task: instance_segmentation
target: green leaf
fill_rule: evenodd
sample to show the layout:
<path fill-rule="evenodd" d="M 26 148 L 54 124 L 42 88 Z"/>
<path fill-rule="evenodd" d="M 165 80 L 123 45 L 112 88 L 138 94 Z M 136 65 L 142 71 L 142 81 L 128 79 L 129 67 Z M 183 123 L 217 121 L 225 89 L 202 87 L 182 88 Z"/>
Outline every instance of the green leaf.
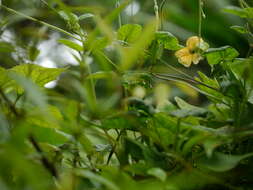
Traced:
<path fill-rule="evenodd" d="M 170 113 L 175 116 L 185 118 L 183 117 L 194 116 L 199 116 L 207 113 L 207 109 L 202 108 L 195 106 L 189 104 L 182 99 L 178 97 L 175 97 L 175 100 L 177 104 L 180 109 L 181 110 L 175 110 Z"/>
<path fill-rule="evenodd" d="M 67 26 L 70 30 L 75 31 L 79 31 L 80 29 L 79 20 L 78 16 L 73 13 L 72 13 L 68 11 L 60 11 L 57 13 L 61 16 L 60 17 L 64 19 L 67 24 Z"/>
<path fill-rule="evenodd" d="M 205 140 L 203 144 L 203 146 L 204 146 L 207 157 L 210 158 L 212 155 L 215 149 L 216 148 L 222 144 L 223 143 L 221 138 L 217 138 L 211 137 L 213 138 L 205 138 Z"/>
<path fill-rule="evenodd" d="M 118 168 L 120 167 L 110 166 L 104 166 L 102 167 L 101 168 L 102 171 L 101 171 L 100 175 L 108 180 L 113 182 L 114 183 L 118 186 L 120 190 L 137 190 L 139 189 L 136 182 L 129 173 L 126 173 L 122 170 Z M 109 190 L 109 188 L 107 189 Z"/>
<path fill-rule="evenodd" d="M 121 59 L 121 69 L 125 71 L 126 70 L 128 70 L 135 66 L 136 64 L 140 64 L 140 62 L 139 60 L 141 56 L 143 56 L 144 53 L 146 48 L 151 44 L 154 38 L 155 34 L 156 24 L 154 20 L 153 20 L 148 23 L 147 23 L 138 39 L 134 42 L 132 46 L 127 48 L 123 48 Z"/>
<path fill-rule="evenodd" d="M 194 146 L 197 145 L 201 144 L 208 136 L 204 133 L 199 134 L 201 135 L 196 135 L 191 137 L 188 141 L 184 142 L 183 146 L 182 155 L 186 155 L 190 153 L 192 153 L 193 149 Z"/>
<path fill-rule="evenodd" d="M 62 18 L 66 21 L 69 21 L 78 22 L 78 17 L 74 14 L 70 12 L 64 11 L 59 11 L 58 13 L 61 17 Z"/>
<path fill-rule="evenodd" d="M 27 114 L 28 118 L 28 123 L 42 127 L 58 129 L 60 128 L 59 122 L 62 122 L 63 120 L 63 118 L 60 111 L 59 111 L 57 107 L 50 105 L 49 104 L 46 108 L 45 112 L 50 115 L 50 119 L 48 116 L 49 115 L 43 115 L 39 109 L 38 108 L 34 108 L 32 112 L 30 112 Z"/>
<path fill-rule="evenodd" d="M 59 39 L 58 42 L 65 45 L 66 46 L 72 49 L 80 52 L 83 51 L 83 47 L 80 45 L 70 40 L 66 39 Z"/>
<path fill-rule="evenodd" d="M 38 86 L 33 83 L 30 79 L 23 76 L 18 73 L 14 72 L 10 72 L 12 73 L 9 73 L 10 78 L 14 80 L 16 85 L 16 89 L 17 93 L 21 94 L 22 93 L 25 91 L 27 96 L 27 99 L 31 101 L 34 105 L 38 106 L 39 109 L 46 110 L 47 101 L 47 97 L 45 95 Z"/>
<path fill-rule="evenodd" d="M 169 114 L 161 113 L 157 113 L 154 115 L 155 123 L 156 127 L 159 128 L 164 128 L 168 129 L 174 133 L 176 132 L 177 128 L 177 123 L 178 119 L 174 117 L 167 115 Z"/>
<path fill-rule="evenodd" d="M 217 80 L 215 79 L 210 78 L 208 77 L 203 73 L 199 71 L 198 74 L 200 77 L 201 81 L 202 81 L 206 84 L 213 88 L 218 89 L 220 88 L 220 86 Z"/>
<path fill-rule="evenodd" d="M 140 25 L 134 24 L 128 24 L 121 26 L 118 31 L 117 36 L 118 40 L 119 40 L 129 43 L 133 43 L 137 40 L 138 40 L 142 32 L 142 27 Z"/>
<path fill-rule="evenodd" d="M 236 59 L 228 64 L 230 68 L 234 74 L 237 79 L 240 80 L 245 79 L 247 81 L 249 79 L 251 79 L 248 82 L 251 80 L 252 84 L 253 82 L 253 78 L 251 74 L 253 70 L 252 61 L 253 63 L 253 59 L 251 56 L 250 58 L 244 59 L 240 58 Z"/>
<path fill-rule="evenodd" d="M 85 19 L 94 17 L 94 15 L 90 13 L 84 13 L 86 14 L 81 14 L 83 15 L 79 16 L 79 20 L 84 20 Z"/>
<path fill-rule="evenodd" d="M 208 62 L 211 65 L 219 64 L 226 61 L 230 61 L 237 57 L 239 55 L 238 51 L 233 48 L 229 46 L 223 46 L 225 47 L 217 48 L 211 48 L 207 50 L 206 55 Z"/>
<path fill-rule="evenodd" d="M 217 182 L 217 180 L 206 175 L 205 175 L 197 169 L 195 168 L 190 169 L 192 170 L 186 170 L 188 169 L 183 170 L 177 174 L 175 175 L 170 175 L 168 176 L 166 190 L 203 190 L 208 188 L 204 188 L 209 184 L 216 184 Z"/>
<path fill-rule="evenodd" d="M 235 6 L 229 6 L 224 9 L 222 10 L 225 12 L 238 16 L 242 18 L 253 18 L 253 9 L 252 7 L 242 8 Z"/>
<path fill-rule="evenodd" d="M 12 79 L 15 79 L 17 74 L 18 76 L 16 77 L 21 77 L 22 76 L 29 79 L 34 83 L 40 87 L 42 87 L 49 82 L 54 80 L 66 69 L 52 68 L 48 68 L 42 67 L 38 65 L 32 64 L 21 64 L 23 65 L 19 65 L 7 70 L 1 67 L 0 68 L 0 87 L 4 90 L 9 90 L 7 91 L 15 90 L 19 93 L 23 93 L 23 87 L 21 87 L 18 80 L 16 81 Z M 23 85 L 25 84 L 24 82 Z"/>
<path fill-rule="evenodd" d="M 151 166 L 151 167 L 168 168 L 168 160 L 166 159 L 167 157 L 163 154 L 153 150 L 149 147 L 146 146 L 140 142 L 137 141 L 127 137 L 125 139 L 125 150 L 127 154 L 131 155 L 132 159 L 136 161 L 137 162 L 141 160 L 145 160 L 147 164 Z"/>
<path fill-rule="evenodd" d="M 208 112 L 207 111 L 206 109 L 191 105 L 186 102 L 182 99 L 178 97 L 175 97 L 175 100 L 180 109 L 185 110 L 187 112 L 187 116 L 191 115 L 195 116 L 200 115 L 202 115 Z"/>
<path fill-rule="evenodd" d="M 247 18 L 247 14 L 245 10 L 239 7 L 235 6 L 229 6 L 224 9 L 223 10 L 223 11 L 234 15 L 239 16 L 243 18 Z"/>
<path fill-rule="evenodd" d="M 211 158 L 204 157 L 198 161 L 198 165 L 216 172 L 223 172 L 228 171 L 236 167 L 239 163 L 241 161 L 246 158 L 253 156 L 253 153 L 242 155 L 231 155 L 215 152 Z"/>
<path fill-rule="evenodd" d="M 34 46 L 30 46 L 28 49 L 28 54 L 29 58 L 31 61 L 35 61 L 40 53 L 40 50 L 38 49 Z"/>
<path fill-rule="evenodd" d="M 245 27 L 241 26 L 231 26 L 230 28 L 234 30 L 239 33 L 244 34 L 248 33 L 248 31 Z"/>
<path fill-rule="evenodd" d="M 0 67 L 0 87 L 2 90 L 6 90 L 7 88 L 12 86 L 13 82 L 11 80 L 8 75 L 8 70 L 7 70 L 4 68 Z"/>
<path fill-rule="evenodd" d="M 10 53 L 15 51 L 15 47 L 11 44 L 7 42 L 2 42 L 4 41 L 1 42 L 0 40 L 0 53 Z"/>
<path fill-rule="evenodd" d="M 86 170 L 76 170 L 76 174 L 79 176 L 89 179 L 91 181 L 95 181 L 100 183 L 107 187 L 108 189 L 113 190 L 120 190 L 120 189 L 114 182 L 107 179 L 90 171 Z"/>
<path fill-rule="evenodd" d="M 94 39 L 91 46 L 91 50 L 94 51 L 105 49 L 104 48 L 109 44 L 109 40 L 105 37 L 101 37 Z"/>
<path fill-rule="evenodd" d="M 178 40 L 175 36 L 168 32 L 164 31 L 158 31 L 160 32 L 156 32 L 156 39 L 158 43 L 163 45 L 165 49 L 172 50 L 177 50 L 183 47 L 180 45 Z"/>
<path fill-rule="evenodd" d="M 203 73 L 199 71 L 198 73 L 199 77 L 200 78 L 196 77 L 195 76 L 195 80 L 202 82 L 207 85 L 209 86 L 209 87 L 202 85 L 198 85 L 199 88 L 208 95 L 208 96 L 212 101 L 216 102 L 221 99 L 225 97 L 223 95 L 220 91 L 220 86 L 218 82 L 215 78 L 213 79 L 208 77 Z"/>
<path fill-rule="evenodd" d="M 109 71 L 110 72 L 104 71 L 99 71 L 95 73 L 93 73 L 86 78 L 89 79 L 98 79 L 111 78 L 116 75 L 114 74 L 116 73 Z"/>
<path fill-rule="evenodd" d="M 126 114 L 121 114 L 112 118 L 107 118 L 109 119 L 102 120 L 101 127 L 101 128 L 106 129 L 133 129 L 138 123 L 138 119 L 135 115 L 128 113 L 124 113 Z"/>
<path fill-rule="evenodd" d="M 142 160 L 145 159 L 145 150 L 149 151 L 148 150 L 142 143 L 141 145 L 141 143 L 134 140 L 130 138 L 125 138 L 125 150 L 127 154 L 131 155 L 132 159 L 136 161 Z"/>
<path fill-rule="evenodd" d="M 25 77 L 30 79 L 33 82 L 40 87 L 42 87 L 49 82 L 57 79 L 57 77 L 66 69 L 60 68 L 46 68 L 38 65 L 32 64 L 24 64 L 13 67 L 9 71 L 9 72 L 13 72 L 21 75 Z M 21 90 L 19 89 L 19 91 L 23 91 Z"/>
<path fill-rule="evenodd" d="M 148 170 L 147 173 L 148 174 L 153 176 L 161 180 L 161 181 L 165 181 L 167 176 L 166 172 L 163 170 L 159 168 L 152 168 Z"/>
<path fill-rule="evenodd" d="M 251 18 L 252 20 L 253 16 L 253 8 L 251 7 L 246 7 L 248 8 L 244 8 L 245 13 L 246 11 L 247 17 L 247 18 Z"/>
<path fill-rule="evenodd" d="M 34 125 L 31 130 L 33 134 L 40 143 L 48 143 L 54 145 L 61 145 L 65 143 L 71 139 L 71 136 L 56 129 L 42 127 Z"/>

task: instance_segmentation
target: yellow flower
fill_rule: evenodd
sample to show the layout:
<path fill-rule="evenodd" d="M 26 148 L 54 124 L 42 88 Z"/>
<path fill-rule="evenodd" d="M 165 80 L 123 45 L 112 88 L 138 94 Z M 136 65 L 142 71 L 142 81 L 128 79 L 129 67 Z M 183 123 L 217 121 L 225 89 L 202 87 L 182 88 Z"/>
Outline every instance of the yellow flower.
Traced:
<path fill-rule="evenodd" d="M 186 47 L 183 48 L 179 50 L 175 53 L 175 55 L 178 59 L 179 63 L 183 64 L 186 67 L 190 67 L 192 63 L 197 64 L 198 64 L 201 59 L 203 59 L 203 58 L 200 53 L 200 49 L 202 51 L 206 51 L 204 50 L 208 49 L 208 44 L 203 41 L 203 39 L 196 36 L 193 36 L 188 39 L 186 43 Z"/>

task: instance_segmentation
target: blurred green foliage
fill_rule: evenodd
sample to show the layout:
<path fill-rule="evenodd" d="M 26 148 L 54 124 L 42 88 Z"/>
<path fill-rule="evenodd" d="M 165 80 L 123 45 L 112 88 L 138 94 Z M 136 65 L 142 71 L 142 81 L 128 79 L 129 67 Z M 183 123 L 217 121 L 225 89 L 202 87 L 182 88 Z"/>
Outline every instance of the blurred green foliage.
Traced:
<path fill-rule="evenodd" d="M 0 190 L 79 190 L 84 189 L 95 190 L 137 190 L 141 188 L 149 190 L 209 190 L 218 189 L 247 190 L 253 188 L 252 178 L 253 170 L 253 120 L 252 116 L 253 102 L 253 75 L 252 42 L 253 12 L 252 3 L 244 0 L 235 1 L 221 0 L 204 1 L 200 0 L 129 1 L 63 0 L 34 0 L 30 1 L 10 0 L 3 0 L 0 9 L 0 171 Z M 190 68 L 183 67 L 187 61 L 192 64 Z"/>

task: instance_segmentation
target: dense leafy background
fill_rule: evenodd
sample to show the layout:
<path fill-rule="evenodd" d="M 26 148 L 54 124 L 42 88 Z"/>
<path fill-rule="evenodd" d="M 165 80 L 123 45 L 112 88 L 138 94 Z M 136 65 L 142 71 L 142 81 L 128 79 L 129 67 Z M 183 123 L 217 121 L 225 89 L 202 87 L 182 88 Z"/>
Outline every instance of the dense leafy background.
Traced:
<path fill-rule="evenodd" d="M 202 38 L 208 43 L 210 48 L 199 52 L 203 58 L 198 65 L 194 65 L 189 68 L 182 66 L 175 57 L 175 52 L 183 47 L 189 37 L 198 35 L 199 19 L 199 0 L 176 0 L 158 1 L 159 8 L 160 28 L 155 21 L 154 1 L 137 0 L 133 2 L 105 0 L 47 0 L 3 0 L 0 13 L 0 189 L 7 190 L 64 190 L 99 189 L 118 190 L 143 188 L 152 190 L 243 189 L 252 189 L 253 159 L 252 119 L 253 99 L 253 70 L 251 52 L 252 44 L 253 10 L 251 2 L 222 0 L 203 1 Z"/>

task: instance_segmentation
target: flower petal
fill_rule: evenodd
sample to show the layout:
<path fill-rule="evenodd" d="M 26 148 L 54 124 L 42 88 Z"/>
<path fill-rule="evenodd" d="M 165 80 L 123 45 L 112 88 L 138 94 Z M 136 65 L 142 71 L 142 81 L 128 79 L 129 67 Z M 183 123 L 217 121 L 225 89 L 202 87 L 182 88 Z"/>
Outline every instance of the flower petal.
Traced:
<path fill-rule="evenodd" d="M 185 67 L 190 67 L 192 62 L 193 58 L 191 54 L 185 56 L 183 56 L 178 59 L 179 63 L 183 64 Z"/>
<path fill-rule="evenodd" d="M 203 57 L 199 54 L 196 53 L 192 55 L 192 61 L 194 64 L 198 64 L 201 59 L 203 59 Z"/>
<path fill-rule="evenodd" d="M 200 44 L 204 42 L 202 38 L 199 38 L 198 36 L 194 36 L 189 38 L 188 39 L 186 43 L 187 48 L 190 50 L 194 50 L 200 46 Z"/>
<path fill-rule="evenodd" d="M 176 51 L 175 55 L 178 59 L 179 58 L 183 56 L 186 56 L 190 54 L 190 52 L 188 48 L 183 48 L 181 49 L 177 51 Z"/>

